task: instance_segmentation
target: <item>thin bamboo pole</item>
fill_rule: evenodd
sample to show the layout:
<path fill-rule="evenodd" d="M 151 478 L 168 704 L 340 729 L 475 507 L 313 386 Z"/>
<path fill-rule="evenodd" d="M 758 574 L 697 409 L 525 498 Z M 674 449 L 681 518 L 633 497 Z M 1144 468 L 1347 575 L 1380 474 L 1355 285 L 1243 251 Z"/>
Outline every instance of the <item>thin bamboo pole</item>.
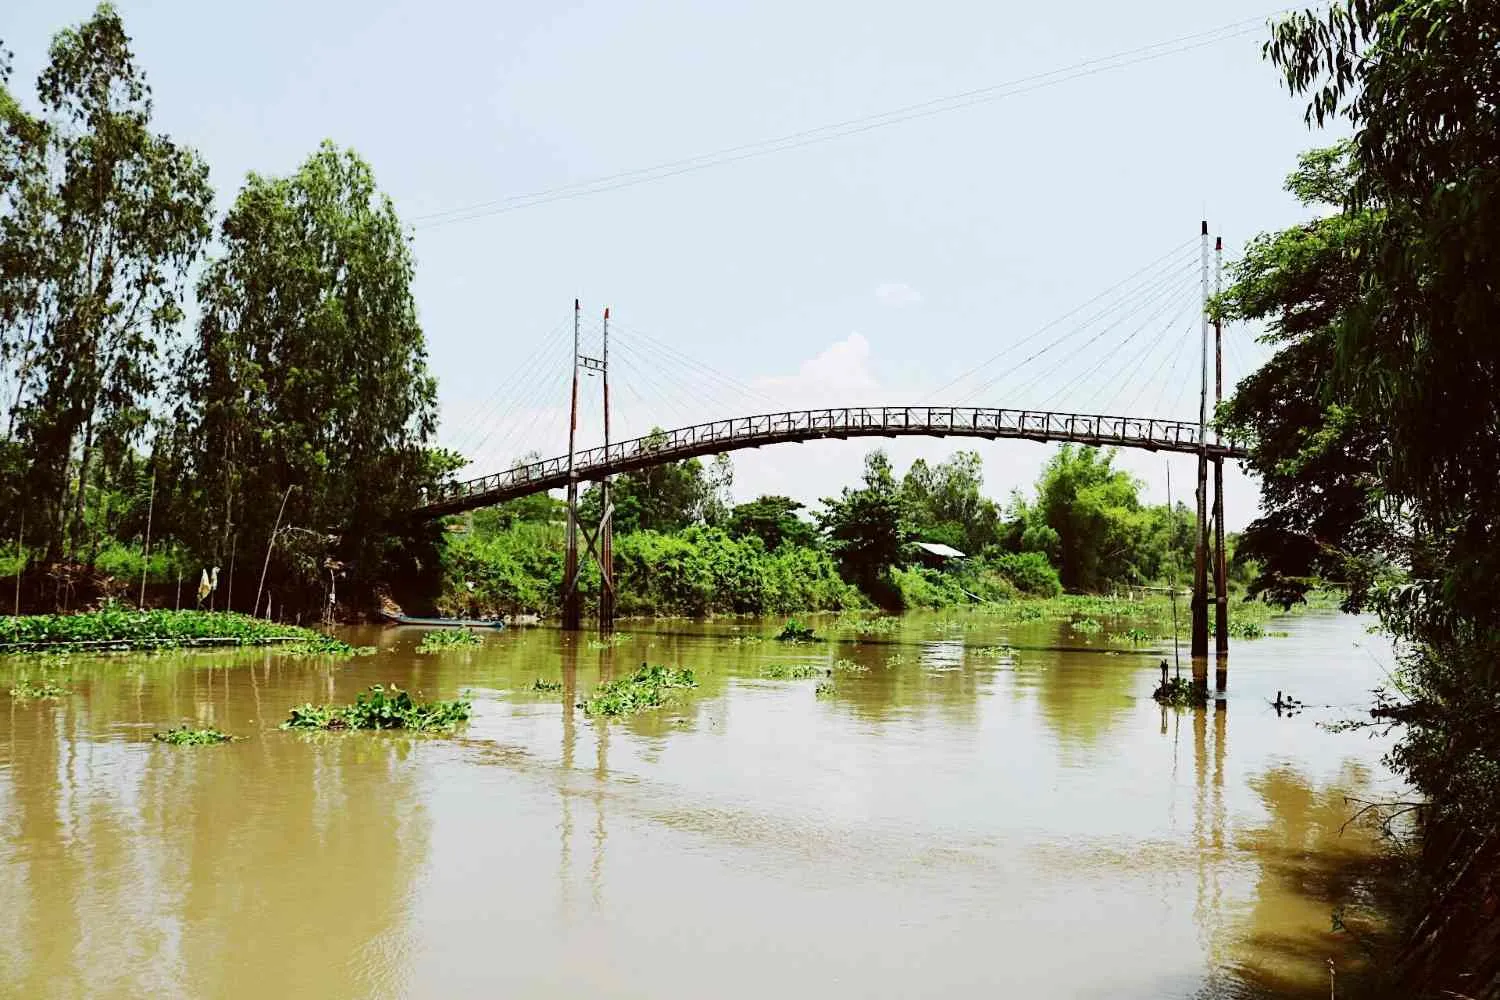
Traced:
<path fill-rule="evenodd" d="M 144 610 L 144 596 L 149 558 L 152 524 L 154 516 L 154 498 L 156 482 L 156 470 L 153 468 L 148 506 L 148 518 L 143 549 L 143 564 L 138 602 L 138 609 Z"/>
<path fill-rule="evenodd" d="M 295 486 L 290 484 L 284 493 L 272 533 L 268 541 L 268 545 L 256 597 L 255 608 L 259 608 L 259 601 L 263 589 L 271 555 L 289 494 Z M 267 612 L 267 618 L 269 618 L 269 599 L 268 597 Z"/>

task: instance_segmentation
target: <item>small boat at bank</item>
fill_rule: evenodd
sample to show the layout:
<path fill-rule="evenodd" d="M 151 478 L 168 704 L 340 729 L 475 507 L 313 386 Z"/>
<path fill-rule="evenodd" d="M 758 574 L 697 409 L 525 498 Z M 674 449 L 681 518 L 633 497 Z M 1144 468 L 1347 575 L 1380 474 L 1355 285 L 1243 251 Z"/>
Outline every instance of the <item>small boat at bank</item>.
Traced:
<path fill-rule="evenodd" d="M 507 626 L 503 619 L 479 619 L 419 617 L 385 611 L 381 611 L 382 617 L 390 624 L 404 626 L 482 628 L 498 630 L 503 629 Z"/>

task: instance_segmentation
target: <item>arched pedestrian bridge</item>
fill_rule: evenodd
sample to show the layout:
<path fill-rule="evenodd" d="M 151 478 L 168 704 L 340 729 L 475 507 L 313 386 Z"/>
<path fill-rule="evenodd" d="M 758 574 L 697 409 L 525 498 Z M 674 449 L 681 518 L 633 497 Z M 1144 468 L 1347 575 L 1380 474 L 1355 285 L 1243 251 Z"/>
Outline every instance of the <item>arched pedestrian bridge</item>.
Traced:
<path fill-rule="evenodd" d="M 679 460 L 773 444 L 862 437 L 947 436 L 1074 443 L 1243 459 L 1247 450 L 1233 443 L 1200 442 L 1197 422 L 1060 412 L 969 407 L 887 406 L 799 410 L 743 417 L 698 424 L 578 451 L 572 464 L 576 481 L 598 481 L 608 476 Z M 448 486 L 416 509 L 422 517 L 435 517 L 483 507 L 568 485 L 570 461 L 565 454 Z"/>

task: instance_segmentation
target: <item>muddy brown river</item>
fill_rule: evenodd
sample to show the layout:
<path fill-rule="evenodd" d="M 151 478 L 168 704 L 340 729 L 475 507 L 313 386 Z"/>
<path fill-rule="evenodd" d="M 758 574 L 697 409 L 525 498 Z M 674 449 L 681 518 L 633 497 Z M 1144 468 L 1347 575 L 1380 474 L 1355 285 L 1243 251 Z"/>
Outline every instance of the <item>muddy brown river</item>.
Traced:
<path fill-rule="evenodd" d="M 33 998 L 468 997 L 1326 997 L 1355 974 L 1361 952 L 1353 935 L 1333 930 L 1333 913 L 1366 932 L 1378 921 L 1365 884 L 1380 839 L 1363 824 L 1342 829 L 1358 800 L 1399 794 L 1376 739 L 1317 725 L 1358 714 L 1390 665 L 1389 649 L 1358 618 L 1315 612 L 1272 623 L 1290 636 L 1236 643 L 1227 701 L 1206 710 L 1164 711 L 1150 700 L 1160 656 L 1048 623 L 1014 625 L 965 613 L 909 616 L 891 633 L 793 648 L 755 640 L 778 622 L 626 623 L 630 636 L 609 649 L 543 626 L 487 636 L 482 648 L 417 655 L 418 629 L 351 630 L 351 641 L 379 644 L 379 654 L 334 662 L 258 652 L 76 658 L 53 672 L 74 692 L 56 701 L 18 701 L 6 693 L 15 664 L 0 663 L 0 995 Z M 440 698 L 472 691 L 474 718 L 452 738 L 279 732 L 292 705 L 348 699 L 373 682 L 391 682 Z M 597 683 L 645 661 L 692 667 L 701 686 L 668 707 L 616 721 L 595 721 L 568 707 Z M 151 742 L 151 731 L 197 718 L 248 738 L 226 746 L 174 747 Z M 771 664 L 834 669 L 832 694 L 815 694 L 818 679 L 767 680 Z M 1282 689 L 1310 705 L 1301 715 L 1281 717 L 1267 704 Z M 563 692 L 534 692 L 536 679 L 563 681 Z"/>

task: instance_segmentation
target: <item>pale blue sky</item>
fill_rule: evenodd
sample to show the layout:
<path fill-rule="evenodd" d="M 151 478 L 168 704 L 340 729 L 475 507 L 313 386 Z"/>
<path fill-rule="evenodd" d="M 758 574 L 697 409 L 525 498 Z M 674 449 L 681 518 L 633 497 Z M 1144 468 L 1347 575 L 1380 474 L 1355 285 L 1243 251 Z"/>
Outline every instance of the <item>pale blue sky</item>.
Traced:
<path fill-rule="evenodd" d="M 495 384 L 547 333 L 566 323 L 578 295 L 592 318 L 609 303 L 623 333 L 637 329 L 745 381 L 773 400 L 911 402 L 1194 235 L 1204 213 L 1229 246 L 1304 216 L 1280 185 L 1297 152 L 1317 142 L 1259 51 L 1262 33 L 861 135 L 619 190 L 416 231 L 417 299 L 443 396 L 448 440 L 471 438 Z M 359 150 L 406 219 L 784 134 L 1010 80 L 1269 13 L 1247 0 L 1029 5 L 932 0 L 928 2 L 500 3 L 442 2 L 220 3 L 130 0 L 118 4 L 155 91 L 157 127 L 205 155 L 224 209 L 247 171 L 288 172 L 325 137 Z M 774 448 L 737 458 L 739 495 L 775 488 L 811 501 L 854 476 L 868 441 Z M 16 54 L 16 90 L 27 96 L 53 31 L 88 15 L 91 2 L 18 2 L 0 14 L 0 37 Z M 1017 442 L 980 445 L 991 493 L 1029 484 L 1051 448 Z M 674 422 L 671 411 L 642 412 L 651 390 L 617 367 L 621 432 Z M 561 441 L 561 419 L 534 413 L 531 440 L 518 427 L 486 464 L 502 464 L 526 442 L 542 447 Z M 712 405 L 755 406 L 697 388 L 677 406 L 693 418 L 729 416 Z M 1229 499 L 1231 528 L 1251 517 L 1255 488 L 1235 474 Z M 962 442 L 894 442 L 899 465 L 918 455 L 940 460 Z M 1125 463 L 1163 495 L 1162 458 L 1139 454 Z M 1101 393 L 1083 384 L 1057 407 L 1092 410 Z M 1174 465 L 1174 487 L 1185 496 L 1191 460 Z M 1037 405 L 1041 400 L 987 397 L 984 405 Z M 1242 365 L 1254 357 L 1237 330 Z M 1195 416 L 1191 399 L 1172 415 Z"/>

